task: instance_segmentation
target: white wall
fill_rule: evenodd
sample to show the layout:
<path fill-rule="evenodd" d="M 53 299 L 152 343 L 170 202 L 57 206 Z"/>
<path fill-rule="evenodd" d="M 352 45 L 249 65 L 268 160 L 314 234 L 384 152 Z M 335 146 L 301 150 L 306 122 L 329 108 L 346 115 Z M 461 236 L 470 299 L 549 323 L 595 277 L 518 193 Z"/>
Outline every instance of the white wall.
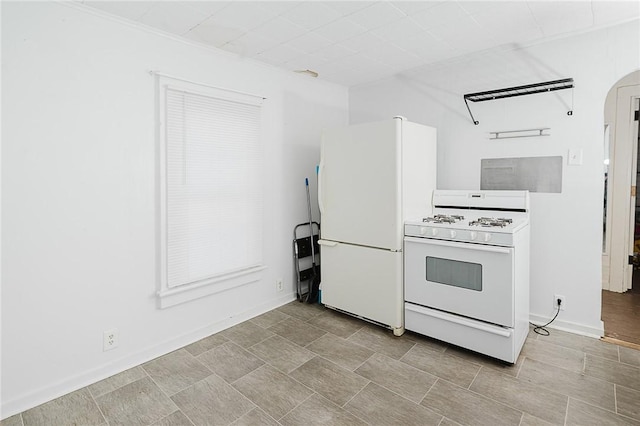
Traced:
<path fill-rule="evenodd" d="M 133 366 L 295 298 L 291 244 L 293 225 L 307 220 L 304 177 L 313 177 L 319 153 L 319 137 L 321 128 L 347 124 L 348 89 L 286 72 L 114 20 L 80 8 L 59 3 L 2 2 L 2 247 L 2 418 L 8 416 Z M 156 309 L 156 142 L 154 136 L 154 80 L 148 73 L 149 69 L 220 87 L 267 96 L 262 110 L 268 126 L 263 136 L 266 157 L 264 258 L 267 268 L 262 281 L 163 310 Z M 102 331 L 114 327 L 120 330 L 120 348 L 102 352 Z M 277 294 L 274 279 L 284 277 L 287 291 Z"/>
<path fill-rule="evenodd" d="M 639 20 L 623 25 L 524 48 L 486 52 L 460 59 L 436 68 L 416 71 L 374 84 L 352 88 L 350 92 L 350 119 L 352 124 L 401 114 L 410 120 L 438 127 L 438 189 L 478 189 L 480 185 L 480 159 L 487 158 L 533 156 L 564 156 L 562 194 L 531 193 L 531 320 L 540 322 L 552 318 L 554 294 L 565 295 L 566 308 L 553 325 L 576 332 L 597 335 L 603 332 L 601 319 L 601 272 L 603 177 L 603 112 L 607 92 L 619 78 L 640 67 Z M 463 100 L 463 94 L 571 77 L 575 80 L 573 117 L 565 114 L 572 103 L 572 90 L 471 104 L 472 111 L 480 123 L 477 127 L 472 124 Z M 488 140 L 490 131 L 528 129 L 550 126 L 551 137 L 511 139 L 500 141 Z M 568 149 L 582 150 L 583 166 L 567 166 Z"/>

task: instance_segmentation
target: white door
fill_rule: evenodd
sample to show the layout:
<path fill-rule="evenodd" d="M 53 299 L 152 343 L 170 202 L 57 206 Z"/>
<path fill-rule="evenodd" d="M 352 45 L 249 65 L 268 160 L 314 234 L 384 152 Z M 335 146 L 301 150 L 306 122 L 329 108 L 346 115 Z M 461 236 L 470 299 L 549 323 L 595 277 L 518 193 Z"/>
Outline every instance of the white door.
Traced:
<path fill-rule="evenodd" d="M 395 329 L 403 329 L 402 253 L 385 250 L 339 243 L 320 239 L 321 249 L 322 303 L 329 306 L 381 323 Z"/>
<path fill-rule="evenodd" d="M 405 237 L 404 265 L 405 300 L 412 303 L 508 327 L 514 327 L 514 248 L 502 247 L 410 237 Z"/>
<path fill-rule="evenodd" d="M 604 258 L 609 260 L 608 290 L 616 292 L 624 292 L 631 288 L 632 282 L 632 267 L 627 259 L 633 254 L 634 241 L 636 192 L 635 154 L 637 150 L 638 138 L 638 123 L 633 117 L 640 95 L 640 85 L 619 87 L 617 91 L 615 132 L 612 161 L 613 165 L 610 180 L 610 214 L 607 220 L 607 233 L 609 252 L 609 256 Z"/>
<path fill-rule="evenodd" d="M 638 167 L 639 135 L 639 123 L 637 119 L 632 119 L 630 129 L 632 144 L 631 184 L 629 207 L 629 223 L 627 235 L 628 239 L 627 244 L 629 256 L 633 256 L 635 252 L 636 224 L 640 222 L 639 212 L 640 208 L 637 201 Z M 624 283 L 624 290 L 630 290 L 633 285 L 633 268 L 627 261 Z M 635 114 L 635 112 L 640 110 L 640 100 L 637 97 L 633 99 L 631 114 Z"/>
<path fill-rule="evenodd" d="M 356 125 L 324 132 L 322 137 L 321 156 L 319 168 L 318 201 L 321 214 L 322 239 L 401 251 L 402 243 L 402 227 L 399 172 L 401 156 L 400 143 L 402 123 L 399 118 L 380 122 Z"/>

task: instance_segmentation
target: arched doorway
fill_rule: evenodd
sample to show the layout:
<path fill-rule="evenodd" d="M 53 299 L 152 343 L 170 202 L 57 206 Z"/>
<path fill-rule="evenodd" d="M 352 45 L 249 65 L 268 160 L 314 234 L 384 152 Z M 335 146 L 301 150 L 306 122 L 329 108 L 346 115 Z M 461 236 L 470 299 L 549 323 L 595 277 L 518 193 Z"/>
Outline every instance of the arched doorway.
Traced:
<path fill-rule="evenodd" d="M 638 138 L 638 121 L 637 112 L 640 108 L 640 71 L 636 71 L 621 79 L 611 88 L 605 103 L 605 124 L 604 139 L 605 153 L 604 170 L 605 188 L 603 234 L 603 293 L 602 318 L 605 329 L 605 336 L 640 345 L 640 197 L 636 197 L 636 184 L 640 182 Z"/>

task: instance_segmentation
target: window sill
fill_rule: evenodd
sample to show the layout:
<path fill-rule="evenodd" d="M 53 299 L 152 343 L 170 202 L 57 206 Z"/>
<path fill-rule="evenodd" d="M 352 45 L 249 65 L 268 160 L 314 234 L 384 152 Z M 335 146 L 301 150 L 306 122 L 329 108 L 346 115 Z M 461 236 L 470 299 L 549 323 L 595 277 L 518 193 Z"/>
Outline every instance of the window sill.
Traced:
<path fill-rule="evenodd" d="M 207 296 L 225 291 L 251 283 L 258 281 L 262 278 L 261 273 L 267 267 L 263 266 L 257 266 L 249 269 L 220 277 L 216 277 L 172 288 L 165 288 L 157 293 L 158 303 L 159 308 L 163 309 Z"/>

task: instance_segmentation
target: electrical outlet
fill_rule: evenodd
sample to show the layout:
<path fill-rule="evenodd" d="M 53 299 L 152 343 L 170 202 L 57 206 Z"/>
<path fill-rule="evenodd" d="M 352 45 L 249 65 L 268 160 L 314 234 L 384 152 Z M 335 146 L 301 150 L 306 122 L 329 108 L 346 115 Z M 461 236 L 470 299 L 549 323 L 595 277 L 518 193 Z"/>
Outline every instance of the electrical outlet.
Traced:
<path fill-rule="evenodd" d="M 114 349 L 118 346 L 119 342 L 118 329 L 111 329 L 103 332 L 103 351 L 106 351 Z"/>
<path fill-rule="evenodd" d="M 279 292 L 283 291 L 284 285 L 283 279 L 281 278 L 280 278 L 276 280 L 276 288 L 278 292 Z"/>
<path fill-rule="evenodd" d="M 553 302 L 554 308 L 554 309 L 558 307 L 558 301 L 560 301 L 560 310 L 564 310 L 566 309 L 566 305 L 565 296 L 556 294 L 555 293 Z"/>

